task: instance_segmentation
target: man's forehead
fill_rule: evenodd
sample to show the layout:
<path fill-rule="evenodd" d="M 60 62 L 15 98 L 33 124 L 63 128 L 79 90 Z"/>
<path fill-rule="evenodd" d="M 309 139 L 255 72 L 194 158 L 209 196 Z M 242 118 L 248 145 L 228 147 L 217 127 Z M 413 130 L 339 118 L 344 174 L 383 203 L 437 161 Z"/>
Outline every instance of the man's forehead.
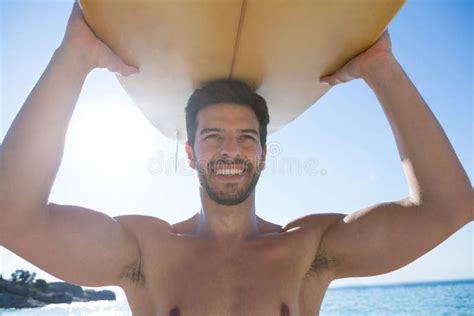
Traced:
<path fill-rule="evenodd" d="M 223 129 L 231 126 L 235 128 L 243 130 L 252 129 L 258 129 L 258 120 L 253 110 L 247 106 L 235 104 L 222 103 L 222 104 L 210 105 L 200 110 L 197 115 L 197 129 L 217 128 Z"/>

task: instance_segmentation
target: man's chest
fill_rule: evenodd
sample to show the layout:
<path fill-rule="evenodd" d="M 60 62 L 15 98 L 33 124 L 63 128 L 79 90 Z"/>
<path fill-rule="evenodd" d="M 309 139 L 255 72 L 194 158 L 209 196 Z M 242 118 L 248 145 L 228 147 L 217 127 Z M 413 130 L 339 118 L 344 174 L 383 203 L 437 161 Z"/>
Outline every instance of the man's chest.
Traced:
<path fill-rule="evenodd" d="M 311 262 L 312 254 L 308 253 L 314 245 L 307 245 L 303 242 L 294 245 L 292 238 L 277 238 L 262 240 L 240 247 L 226 249 L 212 246 L 199 241 L 184 238 L 170 241 L 174 245 L 165 249 L 157 249 L 148 248 L 143 266 L 146 282 L 146 297 L 155 308 L 154 315 L 171 315 L 179 310 L 179 315 L 278 315 L 299 315 L 299 299 L 301 286 Z"/>

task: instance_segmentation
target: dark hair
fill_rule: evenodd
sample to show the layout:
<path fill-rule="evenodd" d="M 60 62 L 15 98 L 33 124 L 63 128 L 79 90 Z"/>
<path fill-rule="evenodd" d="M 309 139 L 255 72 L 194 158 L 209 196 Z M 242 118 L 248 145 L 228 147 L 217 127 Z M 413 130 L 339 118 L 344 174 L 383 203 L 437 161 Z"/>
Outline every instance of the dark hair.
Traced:
<path fill-rule="evenodd" d="M 259 123 L 259 127 L 260 141 L 262 145 L 266 145 L 267 129 L 269 122 L 269 117 L 267 105 L 265 99 L 261 96 L 255 93 L 255 89 L 248 84 L 240 80 L 234 79 L 218 79 L 205 84 L 200 88 L 195 90 L 189 99 L 185 110 L 187 135 L 188 143 L 194 147 L 197 125 L 197 115 L 200 110 L 208 106 L 220 103 L 231 103 L 248 107 L 252 109 L 256 115 Z"/>

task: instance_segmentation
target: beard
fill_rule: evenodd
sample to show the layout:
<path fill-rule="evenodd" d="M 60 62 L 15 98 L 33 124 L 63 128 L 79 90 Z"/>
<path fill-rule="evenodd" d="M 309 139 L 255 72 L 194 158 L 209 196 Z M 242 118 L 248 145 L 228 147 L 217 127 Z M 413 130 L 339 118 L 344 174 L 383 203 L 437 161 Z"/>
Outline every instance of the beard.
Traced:
<path fill-rule="evenodd" d="M 205 167 L 198 164 L 198 176 L 201 187 L 204 188 L 209 197 L 214 201 L 219 204 L 228 206 L 240 204 L 248 198 L 254 190 L 259 179 L 263 164 L 261 162 L 256 170 L 249 161 L 245 161 L 237 158 L 233 161 L 223 161 L 225 160 L 210 161 Z M 228 183 L 220 184 L 220 187 L 212 183 L 212 178 L 215 174 L 215 166 L 219 164 L 230 164 L 228 163 L 239 164 L 244 164 L 245 168 L 244 174 L 247 179 L 242 183 Z"/>

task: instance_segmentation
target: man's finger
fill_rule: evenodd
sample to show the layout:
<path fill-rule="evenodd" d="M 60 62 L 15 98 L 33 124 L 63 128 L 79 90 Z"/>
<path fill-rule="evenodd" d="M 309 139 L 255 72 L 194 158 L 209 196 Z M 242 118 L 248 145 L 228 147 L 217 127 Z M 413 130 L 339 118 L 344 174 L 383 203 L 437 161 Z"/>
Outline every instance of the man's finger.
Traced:
<path fill-rule="evenodd" d="M 139 69 L 135 67 L 126 65 L 120 69 L 116 72 L 123 76 L 128 76 L 132 75 L 137 74 L 139 73 Z"/>
<path fill-rule="evenodd" d="M 331 80 L 331 76 L 325 76 L 320 78 L 320 83 L 322 83 L 330 85 Z"/>
<path fill-rule="evenodd" d="M 108 70 L 112 72 L 117 73 L 123 76 L 128 76 L 139 73 L 139 69 L 135 67 L 126 65 L 127 64 L 116 64 L 109 67 L 108 66 Z"/>
<path fill-rule="evenodd" d="M 335 77 L 337 76 L 325 76 L 320 79 L 320 82 L 323 83 L 327 84 L 331 86 L 333 86 L 341 82 Z"/>
<path fill-rule="evenodd" d="M 107 68 L 110 72 L 118 73 L 123 76 L 128 76 L 134 74 L 138 74 L 140 70 L 136 67 L 125 64 L 123 60 L 112 52 L 111 50 L 110 52 L 110 64 Z"/>

